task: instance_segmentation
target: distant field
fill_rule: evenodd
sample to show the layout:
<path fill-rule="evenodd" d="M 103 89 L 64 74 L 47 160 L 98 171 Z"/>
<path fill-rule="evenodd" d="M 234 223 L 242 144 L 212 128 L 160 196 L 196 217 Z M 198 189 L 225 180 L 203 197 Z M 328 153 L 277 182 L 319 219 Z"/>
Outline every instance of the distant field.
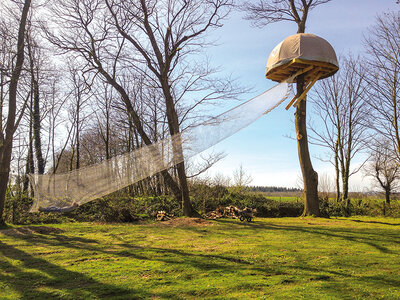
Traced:
<path fill-rule="evenodd" d="M 266 198 L 278 201 L 286 201 L 290 202 L 292 201 L 297 202 L 295 201 L 301 202 L 303 201 L 301 197 L 299 196 L 271 196 L 266 193 L 264 193 L 264 195 Z M 381 198 L 376 198 L 370 197 L 372 198 L 362 198 L 362 201 L 371 202 L 383 202 L 386 200 Z M 351 198 L 351 201 L 357 201 L 361 198 Z M 335 201 L 335 198 L 329 198 L 330 201 Z M 392 202 L 396 202 L 399 200 L 392 200 Z"/>
<path fill-rule="evenodd" d="M 172 224 L 108 225 L 85 223 L 62 224 L 43 227 L 23 227 L 0 231 L 0 299 L 246 299 L 263 298 L 284 299 L 290 298 L 317 299 L 400 299 L 400 220 L 390 219 L 366 218 L 336 219 L 283 218 L 278 219 L 258 219 L 253 223 L 242 223 L 237 220 L 221 220 L 208 223 L 186 219 L 174 220 Z"/>
<path fill-rule="evenodd" d="M 301 199 L 301 197 L 287 196 L 281 196 L 283 197 L 277 196 L 268 196 L 267 194 L 266 198 L 278 201 L 297 202 L 296 201 L 300 202 L 304 200 Z"/>

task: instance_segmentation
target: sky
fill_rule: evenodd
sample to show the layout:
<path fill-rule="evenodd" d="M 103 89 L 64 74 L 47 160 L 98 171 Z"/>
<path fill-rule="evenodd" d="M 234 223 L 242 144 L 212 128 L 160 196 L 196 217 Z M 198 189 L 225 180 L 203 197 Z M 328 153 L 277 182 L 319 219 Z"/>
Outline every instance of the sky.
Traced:
<path fill-rule="evenodd" d="M 240 165 L 253 179 L 251 185 L 294 187 L 299 187 L 299 179 L 301 175 L 298 158 L 296 141 L 292 138 L 295 134 L 294 125 L 294 107 L 286 112 L 284 102 L 282 105 L 244 129 L 215 146 L 212 150 L 225 152 L 226 156 L 223 160 L 214 165 L 207 175 L 213 176 L 218 172 L 230 177 Z M 233 12 L 223 27 L 212 33 L 212 37 L 219 44 L 207 50 L 213 63 L 220 65 L 224 74 L 232 74 L 242 86 L 253 88 L 251 93 L 245 95 L 244 99 L 248 99 L 259 94 L 275 84 L 265 78 L 265 68 L 268 57 L 273 48 L 280 42 L 297 31 L 297 25 L 292 22 L 282 22 L 269 25 L 261 29 L 251 26 L 250 21 L 244 20 L 242 12 Z M 364 53 L 363 36 L 367 34 L 370 27 L 374 25 L 376 16 L 386 12 L 400 10 L 400 5 L 394 0 L 334 0 L 320 6 L 310 12 L 307 23 L 306 32 L 315 34 L 329 41 L 334 48 L 338 56 L 350 53 L 357 55 Z M 334 171 L 331 164 L 322 161 L 319 157 L 326 157 L 327 149 L 310 145 L 310 150 L 314 168 L 319 174 L 326 174 L 333 179 Z M 373 185 L 370 179 L 360 172 L 350 178 L 350 191 L 361 191 L 370 190 Z M 232 108 L 236 104 L 231 102 L 224 104 L 222 110 Z M 353 161 L 354 168 L 362 162 L 362 155 Z M 308 118 L 312 113 L 312 106 L 308 104 Z"/>

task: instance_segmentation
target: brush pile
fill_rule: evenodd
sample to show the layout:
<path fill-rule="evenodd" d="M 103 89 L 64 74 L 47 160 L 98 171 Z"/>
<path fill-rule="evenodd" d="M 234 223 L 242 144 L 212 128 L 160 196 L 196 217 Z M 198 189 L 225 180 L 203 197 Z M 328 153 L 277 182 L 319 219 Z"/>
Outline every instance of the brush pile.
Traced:
<path fill-rule="evenodd" d="M 249 218 L 250 221 L 253 217 L 253 212 L 254 214 L 255 210 L 250 208 L 246 208 L 242 210 L 237 207 L 231 205 L 226 207 L 219 206 L 216 210 L 206 213 L 205 217 L 208 219 L 230 218 L 235 219 L 241 219 L 244 217 L 245 219 Z"/>
<path fill-rule="evenodd" d="M 174 218 L 174 215 L 172 214 L 168 214 L 167 212 L 163 211 L 157 211 L 152 214 L 157 221 L 166 221 L 170 220 Z"/>

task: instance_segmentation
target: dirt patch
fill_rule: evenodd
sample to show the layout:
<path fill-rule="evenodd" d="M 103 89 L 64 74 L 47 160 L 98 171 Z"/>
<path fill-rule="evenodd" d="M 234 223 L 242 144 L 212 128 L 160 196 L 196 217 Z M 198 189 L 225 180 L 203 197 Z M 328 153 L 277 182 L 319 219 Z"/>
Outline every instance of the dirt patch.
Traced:
<path fill-rule="evenodd" d="M 44 234 L 42 235 L 51 234 L 57 234 L 65 232 L 61 229 L 45 226 L 27 226 L 25 227 L 14 228 L 12 229 L 0 230 L 0 233 L 9 236 L 31 235 L 38 234 Z"/>
<path fill-rule="evenodd" d="M 210 226 L 214 225 L 213 223 L 207 220 L 199 218 L 176 218 L 168 221 L 157 223 L 163 226 L 181 227 L 190 226 Z"/>

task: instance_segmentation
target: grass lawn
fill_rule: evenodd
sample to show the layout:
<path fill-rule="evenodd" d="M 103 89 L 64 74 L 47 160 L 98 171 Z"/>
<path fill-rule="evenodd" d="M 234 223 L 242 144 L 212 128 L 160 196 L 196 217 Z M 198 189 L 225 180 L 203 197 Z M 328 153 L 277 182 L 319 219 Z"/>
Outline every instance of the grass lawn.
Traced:
<path fill-rule="evenodd" d="M 300 198 L 302 197 L 288 196 L 265 196 L 266 198 L 277 201 L 294 202 L 305 202 Z"/>
<path fill-rule="evenodd" d="M 310 299 L 400 299 L 400 219 L 361 218 L 316 219 L 306 218 L 257 219 L 252 223 L 242 223 L 237 220 L 220 220 L 198 225 L 193 220 L 179 219 L 185 224 L 147 224 L 135 225 L 115 224 L 107 225 L 84 223 L 61 224 L 42 227 L 19 227 L 0 231 L 0 299 L 238 299 L 271 298 L 276 299 L 297 298 Z"/>

